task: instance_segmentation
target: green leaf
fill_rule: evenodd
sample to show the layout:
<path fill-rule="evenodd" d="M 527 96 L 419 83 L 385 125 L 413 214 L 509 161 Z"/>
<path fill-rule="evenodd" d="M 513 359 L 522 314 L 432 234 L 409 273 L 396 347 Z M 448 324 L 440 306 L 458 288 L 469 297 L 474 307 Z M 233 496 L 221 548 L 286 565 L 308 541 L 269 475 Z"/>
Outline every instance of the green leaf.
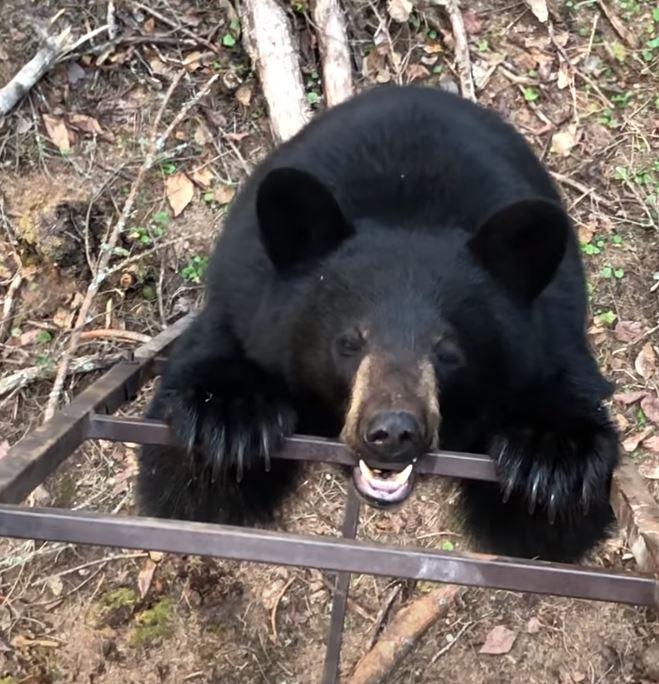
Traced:
<path fill-rule="evenodd" d="M 616 268 L 618 269 L 614 269 L 613 274 L 617 279 L 622 279 L 624 276 L 625 272 L 623 268 Z"/>
<path fill-rule="evenodd" d="M 613 311 L 609 310 L 600 314 L 596 317 L 598 322 L 599 323 L 604 326 L 609 327 L 613 325 L 617 318 L 617 315 Z"/>
<path fill-rule="evenodd" d="M 626 58 L 627 52 L 625 48 L 621 43 L 617 41 L 613 41 L 610 46 L 612 52 L 615 59 L 620 62 L 624 62 L 625 58 Z"/>
<path fill-rule="evenodd" d="M 601 269 L 600 274 L 603 278 L 609 279 L 611 278 L 613 274 L 613 269 L 608 266 Z"/>
<path fill-rule="evenodd" d="M 130 255 L 130 251 L 128 249 L 118 246 L 116 248 L 115 246 L 113 253 L 118 256 L 125 257 L 126 257 Z"/>
<path fill-rule="evenodd" d="M 321 98 L 320 99 L 320 95 L 316 92 L 314 91 L 310 91 L 306 94 L 307 100 L 311 106 L 319 103 Z"/>
<path fill-rule="evenodd" d="M 540 96 L 538 90 L 532 87 L 523 88 L 523 92 L 524 98 L 527 102 L 533 102 L 537 100 Z"/>
<path fill-rule="evenodd" d="M 234 47 L 236 43 L 236 38 L 235 40 L 234 36 L 229 33 L 228 33 L 223 36 L 222 40 L 222 44 L 226 47 L 230 48 Z"/>
<path fill-rule="evenodd" d="M 161 165 L 161 169 L 164 174 L 167 175 L 171 175 L 175 173 L 177 169 L 177 165 L 171 162 L 163 162 Z"/>
<path fill-rule="evenodd" d="M 41 330 L 37 333 L 36 340 L 39 344 L 46 344 L 52 341 L 53 337 L 49 330 Z"/>
<path fill-rule="evenodd" d="M 451 541 L 447 540 L 444 540 L 441 545 L 441 549 L 445 551 L 453 551 L 454 549 L 454 545 Z"/>
<path fill-rule="evenodd" d="M 584 254 L 591 256 L 600 254 L 601 250 L 595 245 L 588 243 L 581 243 L 581 249 Z"/>
<path fill-rule="evenodd" d="M 655 22 L 659 22 L 659 7 L 656 8 L 652 10 L 652 17 Z"/>
<path fill-rule="evenodd" d="M 168 226 L 171 220 L 171 214 L 167 211 L 160 211 L 153 214 L 152 218 L 153 222 L 162 227 Z"/>
<path fill-rule="evenodd" d="M 613 234 L 611 238 L 611 242 L 616 245 L 620 245 L 623 243 L 623 239 L 621 235 Z"/>

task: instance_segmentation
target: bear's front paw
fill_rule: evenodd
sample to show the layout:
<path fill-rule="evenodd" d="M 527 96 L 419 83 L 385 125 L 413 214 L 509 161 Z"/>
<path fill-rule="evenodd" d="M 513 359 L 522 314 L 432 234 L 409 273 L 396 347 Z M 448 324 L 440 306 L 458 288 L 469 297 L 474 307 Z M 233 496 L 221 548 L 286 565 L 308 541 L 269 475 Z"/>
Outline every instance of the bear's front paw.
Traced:
<path fill-rule="evenodd" d="M 529 514 L 533 515 L 538 510 L 544 510 L 551 524 L 558 518 L 564 519 L 587 514 L 592 503 L 607 500 L 611 476 L 618 459 L 617 438 L 613 430 L 606 429 L 574 435 L 565 435 L 554 433 L 539 433 L 532 430 L 518 430 L 498 437 L 494 440 L 490 453 L 497 464 L 504 502 L 515 496 L 525 501 Z"/>
<path fill-rule="evenodd" d="M 261 462 L 269 471 L 271 454 L 282 447 L 285 438 L 294 433 L 296 421 L 295 411 L 284 399 L 258 391 L 225 394 L 196 387 L 180 391 L 170 390 L 164 393 L 165 417 L 173 433 L 175 441 L 188 453 L 193 453 L 202 463 L 210 468 L 212 482 L 231 473 L 240 483 L 246 470 Z"/>

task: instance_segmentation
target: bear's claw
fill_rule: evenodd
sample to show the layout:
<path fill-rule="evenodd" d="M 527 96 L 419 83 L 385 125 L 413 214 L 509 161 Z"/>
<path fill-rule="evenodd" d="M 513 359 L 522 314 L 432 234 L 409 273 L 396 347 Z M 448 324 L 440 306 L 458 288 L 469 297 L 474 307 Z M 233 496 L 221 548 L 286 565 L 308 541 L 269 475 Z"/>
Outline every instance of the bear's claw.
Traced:
<path fill-rule="evenodd" d="M 242 482 L 245 472 L 261 461 L 268 472 L 271 467 L 271 454 L 282 446 L 284 439 L 294 432 L 296 417 L 292 408 L 285 402 L 276 397 L 260 395 L 223 397 L 215 393 L 193 389 L 180 392 L 171 390 L 166 393 L 166 419 L 169 424 L 176 442 L 202 465 L 210 468 L 212 483 L 232 473 L 238 482 Z"/>

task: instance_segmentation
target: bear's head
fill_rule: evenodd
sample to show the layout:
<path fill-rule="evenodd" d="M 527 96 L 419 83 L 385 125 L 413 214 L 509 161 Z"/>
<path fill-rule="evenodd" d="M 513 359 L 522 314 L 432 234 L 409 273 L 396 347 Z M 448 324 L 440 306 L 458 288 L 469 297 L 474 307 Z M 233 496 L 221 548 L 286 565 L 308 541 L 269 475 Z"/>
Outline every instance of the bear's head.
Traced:
<path fill-rule="evenodd" d="M 426 451 L 439 446 L 440 426 L 453 415 L 475 417 L 528 375 L 528 366 L 537 363 L 537 348 L 542 344 L 532 323 L 537 297 L 553 278 L 565 252 L 570 223 L 562 207 L 545 199 L 532 198 L 504 205 L 470 230 L 437 217 L 437 225 L 390 225 L 353 211 L 349 222 L 331 190 L 310 174 L 287 167 L 270 171 L 260 183 L 256 204 L 260 235 L 266 253 L 294 302 L 286 346 L 290 351 L 286 370 L 290 383 L 303 392 L 321 398 L 342 424 L 341 436 L 355 454 L 354 480 L 359 492 L 372 502 L 383 505 L 401 502 L 412 490 L 415 460 Z"/>

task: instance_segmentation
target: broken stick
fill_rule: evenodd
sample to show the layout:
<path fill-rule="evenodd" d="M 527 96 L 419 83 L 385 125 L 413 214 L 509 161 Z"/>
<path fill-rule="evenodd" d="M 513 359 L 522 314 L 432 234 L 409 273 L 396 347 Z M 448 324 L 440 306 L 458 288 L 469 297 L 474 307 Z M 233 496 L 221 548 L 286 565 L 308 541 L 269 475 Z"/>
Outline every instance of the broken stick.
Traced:
<path fill-rule="evenodd" d="M 373 648 L 359 661 L 352 674 L 347 680 L 346 684 L 377 684 L 393 670 L 412 649 L 416 643 L 431 626 L 447 614 L 450 606 L 465 589 L 456 585 L 443 585 L 429 593 L 421 596 L 398 612 Z"/>
<path fill-rule="evenodd" d="M 461 10 L 457 0 L 417 0 L 416 4 L 421 9 L 429 6 L 443 8 L 448 15 L 455 43 L 455 60 L 460 82 L 460 89 L 463 97 L 472 101 L 476 101 L 467 34 Z"/>
<path fill-rule="evenodd" d="M 0 91 L 0 117 L 8 114 L 43 76 L 47 73 L 58 60 L 62 53 L 66 52 L 73 44 L 70 28 L 66 28 L 55 36 L 47 36 L 44 45 L 28 63 L 24 65 L 16 75 Z"/>
<path fill-rule="evenodd" d="M 273 133 L 278 142 L 287 140 L 300 130 L 312 117 L 307 103 L 297 55 L 289 23 L 284 10 L 275 0 L 246 0 L 241 3 L 244 45 L 258 72 L 264 97 L 267 102 Z"/>
<path fill-rule="evenodd" d="M 338 0 L 316 0 L 313 6 L 313 18 L 317 32 L 320 52 L 322 62 L 323 84 L 325 96 L 325 102 L 328 107 L 334 106 L 351 97 L 353 93 L 352 70 L 346 27 L 343 12 Z"/>

